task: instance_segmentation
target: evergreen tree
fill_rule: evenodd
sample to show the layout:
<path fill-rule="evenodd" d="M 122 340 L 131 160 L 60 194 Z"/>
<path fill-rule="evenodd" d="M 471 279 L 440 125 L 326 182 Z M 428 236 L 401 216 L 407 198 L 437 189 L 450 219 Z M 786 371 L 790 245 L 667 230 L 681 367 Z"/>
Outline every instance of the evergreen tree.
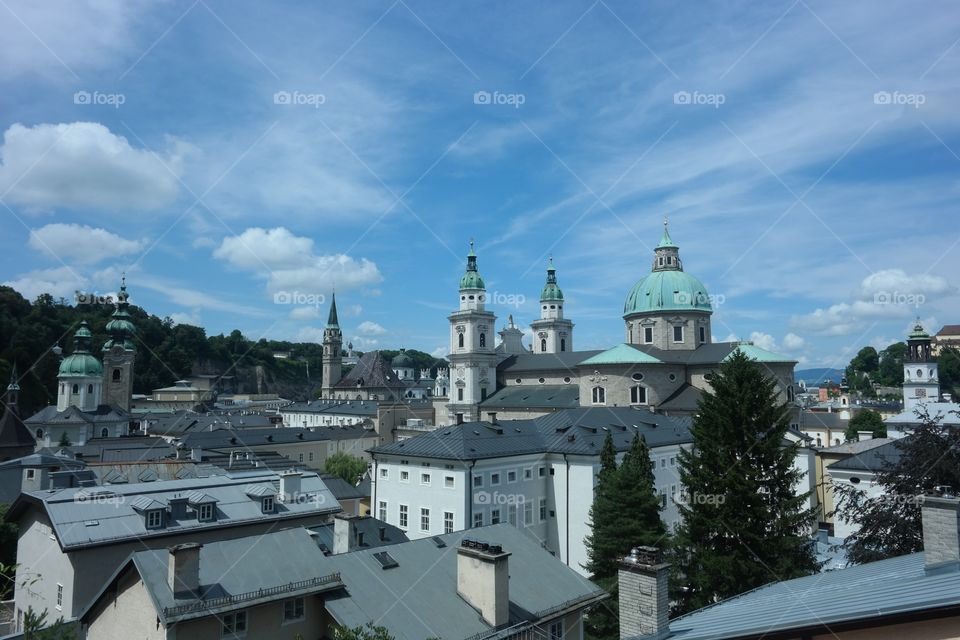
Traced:
<path fill-rule="evenodd" d="M 777 580 L 784 580 L 810 574 L 818 568 L 808 536 L 814 513 L 803 505 L 810 493 L 795 493 L 802 474 L 792 467 L 797 448 L 786 444 L 785 437 L 790 425 L 788 406 L 779 401 L 776 381 L 764 375 L 763 367 L 738 351 L 715 371 L 711 378 L 712 391 L 703 393 L 692 428 L 693 448 L 680 450 L 679 470 L 684 492 L 678 504 L 682 518 L 675 542 L 680 581 L 686 588 L 677 590 L 680 612 L 690 611 Z"/>
<path fill-rule="evenodd" d="M 854 442 L 859 440 L 859 431 L 868 431 L 872 432 L 872 437 L 877 438 L 887 437 L 886 426 L 880 413 L 869 409 L 865 409 L 858 412 L 854 417 L 849 420 L 847 428 L 845 431 L 845 440 L 849 442 Z"/>
<path fill-rule="evenodd" d="M 854 484 L 834 484 L 835 515 L 844 521 L 858 525 L 858 531 L 847 538 L 845 543 L 848 560 L 856 564 L 860 564 L 920 551 L 923 547 L 920 505 L 916 502 L 916 496 L 934 490 L 937 486 L 960 487 L 960 429 L 942 425 L 942 416 L 931 416 L 925 411 L 921 411 L 922 424 L 909 436 L 886 446 L 888 450 L 877 473 L 877 481 L 883 488 L 883 495 L 871 499 Z"/>
<path fill-rule="evenodd" d="M 586 635 L 593 640 L 616 640 L 619 636 L 618 592 L 617 587 L 618 561 L 625 556 L 636 546 L 665 546 L 666 530 L 660 517 L 661 504 L 655 492 L 653 466 L 648 447 L 639 434 L 635 435 L 630 447 L 618 468 L 612 436 L 608 432 L 601 453 L 601 465 L 590 513 L 592 532 L 586 539 L 588 562 L 585 568 L 591 573 L 592 580 L 610 593 L 611 597 L 590 611 L 585 622 Z"/>

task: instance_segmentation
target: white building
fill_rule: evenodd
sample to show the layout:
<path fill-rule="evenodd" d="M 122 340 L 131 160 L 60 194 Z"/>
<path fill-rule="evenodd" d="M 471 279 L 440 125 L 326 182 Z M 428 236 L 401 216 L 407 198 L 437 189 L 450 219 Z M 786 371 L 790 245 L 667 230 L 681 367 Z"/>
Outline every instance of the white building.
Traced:
<path fill-rule="evenodd" d="M 570 567 L 585 575 L 586 550 L 583 539 L 590 533 L 588 523 L 601 447 L 607 433 L 611 433 L 619 456 L 626 452 L 637 432 L 647 441 L 655 468 L 655 482 L 664 504 L 662 516 L 668 527 L 675 527 L 680 515 L 673 499 L 681 499 L 677 460 L 680 447 L 690 443 L 689 418 L 671 418 L 632 408 L 571 409 L 530 420 L 505 421 L 497 423 L 473 422 L 441 428 L 418 437 L 373 449 L 372 515 L 402 529 L 412 540 L 467 528 L 506 523 L 528 531 Z"/>

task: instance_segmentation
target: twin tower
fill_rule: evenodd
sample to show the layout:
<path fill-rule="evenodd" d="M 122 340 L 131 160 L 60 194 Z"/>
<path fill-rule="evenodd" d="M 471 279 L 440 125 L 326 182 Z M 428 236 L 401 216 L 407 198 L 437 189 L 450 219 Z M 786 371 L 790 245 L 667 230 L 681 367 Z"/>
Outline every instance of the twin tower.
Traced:
<path fill-rule="evenodd" d="M 483 279 L 477 268 L 477 258 L 471 241 L 466 270 L 460 280 L 459 293 L 459 309 L 448 317 L 450 324 L 450 388 L 447 406 L 448 418 L 453 422 L 479 419 L 477 405 L 496 390 L 496 364 L 502 357 L 527 352 L 521 343 L 522 333 L 514 324 L 511 316 L 507 327 L 499 332 L 501 344 L 498 352 L 494 338 L 496 315 L 485 308 L 488 297 Z M 556 278 L 556 270 L 551 259 L 548 264 L 546 282 L 540 296 L 540 318 L 532 323 L 533 337 L 532 352 L 540 354 L 573 351 L 573 323 L 563 317 L 564 298 Z"/>

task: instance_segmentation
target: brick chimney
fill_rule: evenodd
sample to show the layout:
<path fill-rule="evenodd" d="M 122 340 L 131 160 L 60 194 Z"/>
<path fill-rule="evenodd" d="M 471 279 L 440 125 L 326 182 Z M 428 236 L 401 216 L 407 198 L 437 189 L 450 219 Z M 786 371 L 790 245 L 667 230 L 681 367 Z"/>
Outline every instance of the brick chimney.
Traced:
<path fill-rule="evenodd" d="M 619 595 L 620 639 L 643 636 L 658 640 L 669 636 L 669 611 L 668 586 L 669 564 L 662 561 L 662 552 L 656 547 L 641 546 L 633 549 L 629 555 L 621 560 L 618 573 Z"/>
<path fill-rule="evenodd" d="M 200 583 L 199 579 L 200 559 L 200 551 L 203 545 L 198 543 L 184 543 L 169 548 L 168 563 L 168 585 L 176 599 L 194 599 L 200 597 Z"/>
<path fill-rule="evenodd" d="M 960 565 L 960 500 L 945 487 L 938 487 L 938 492 L 942 495 L 928 495 L 920 496 L 925 562 L 925 572 L 956 571 Z"/>
<path fill-rule="evenodd" d="M 336 555 L 352 551 L 357 548 L 359 540 L 356 525 L 359 517 L 355 515 L 342 513 L 339 513 L 334 516 L 334 531 L 333 548 L 332 553 Z"/>
<path fill-rule="evenodd" d="M 511 554 L 503 551 L 500 546 L 464 538 L 458 548 L 457 592 L 465 601 L 479 611 L 485 622 L 495 628 L 509 623 L 509 580 L 508 559 Z"/>

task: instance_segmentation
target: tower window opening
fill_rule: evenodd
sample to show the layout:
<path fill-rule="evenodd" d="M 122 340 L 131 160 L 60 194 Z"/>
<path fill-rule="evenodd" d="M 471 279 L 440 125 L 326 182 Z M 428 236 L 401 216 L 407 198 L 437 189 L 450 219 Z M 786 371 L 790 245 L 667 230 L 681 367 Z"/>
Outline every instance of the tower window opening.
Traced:
<path fill-rule="evenodd" d="M 547 343 L 546 339 L 541 339 L 541 352 L 546 352 L 547 350 Z"/>
<path fill-rule="evenodd" d="M 464 336 L 465 335 L 461 334 L 458 337 L 458 347 L 463 349 L 464 345 Z"/>
<path fill-rule="evenodd" d="M 78 384 L 74 384 L 72 387 L 72 393 L 75 394 L 79 394 L 79 386 Z"/>
<path fill-rule="evenodd" d="M 566 349 L 566 342 L 564 338 L 561 338 L 560 345 L 560 351 L 565 353 Z"/>
<path fill-rule="evenodd" d="M 485 333 L 480 333 L 479 336 L 479 346 L 482 348 L 486 347 L 486 340 Z"/>
<path fill-rule="evenodd" d="M 119 368 L 115 368 L 112 373 L 112 379 L 115 383 L 116 382 L 120 381 L 121 379 L 122 374 L 120 369 Z"/>

